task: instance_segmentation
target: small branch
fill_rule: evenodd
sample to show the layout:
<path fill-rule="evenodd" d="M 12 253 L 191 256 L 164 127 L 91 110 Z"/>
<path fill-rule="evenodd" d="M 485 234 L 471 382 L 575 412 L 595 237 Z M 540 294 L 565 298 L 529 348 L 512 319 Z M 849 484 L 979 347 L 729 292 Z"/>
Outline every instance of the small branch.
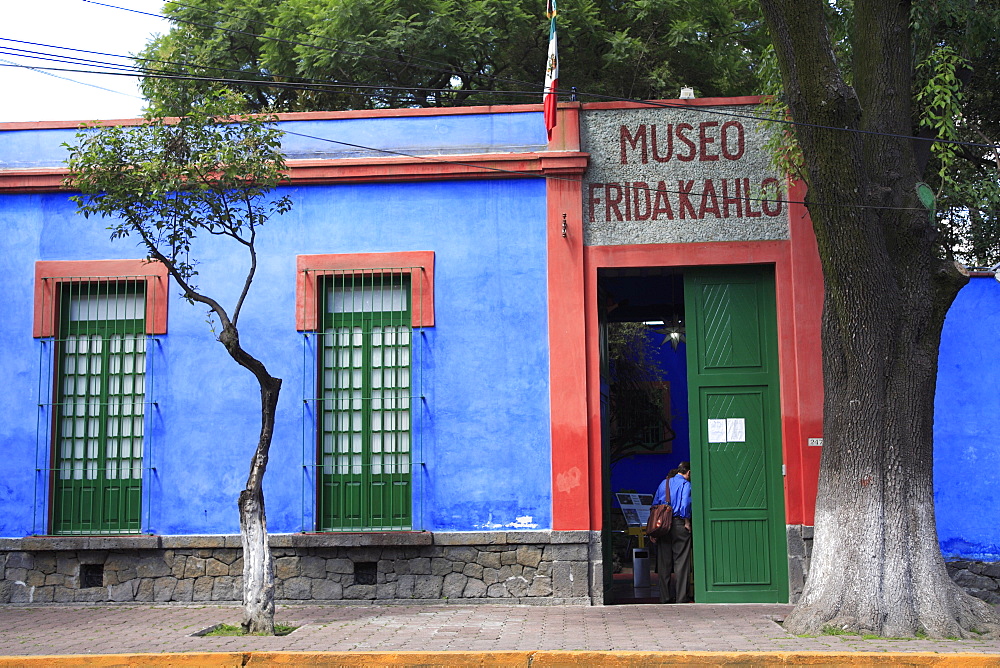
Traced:
<path fill-rule="evenodd" d="M 257 263 L 257 257 L 255 247 L 255 240 L 256 232 L 255 228 L 251 225 L 251 240 L 247 245 L 251 259 L 251 265 L 245 280 L 243 288 L 234 310 L 233 322 L 234 326 L 238 320 L 244 302 L 249 290 L 255 274 Z"/>
<path fill-rule="evenodd" d="M 136 226 L 145 244 L 151 255 L 165 266 L 170 274 L 178 283 L 184 293 L 184 297 L 208 306 L 220 318 L 220 322 L 224 330 L 228 327 L 232 327 L 232 323 L 226 311 L 216 300 L 201 294 L 194 289 L 176 267 L 174 262 L 160 251 L 141 226 Z"/>

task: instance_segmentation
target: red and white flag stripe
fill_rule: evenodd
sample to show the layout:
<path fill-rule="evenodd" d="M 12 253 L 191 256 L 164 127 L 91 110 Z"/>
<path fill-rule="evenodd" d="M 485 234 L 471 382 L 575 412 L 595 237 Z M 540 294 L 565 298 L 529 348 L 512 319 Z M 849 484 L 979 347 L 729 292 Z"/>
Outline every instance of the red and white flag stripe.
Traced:
<path fill-rule="evenodd" d="M 557 48 L 556 23 L 556 0 L 547 0 L 546 13 L 550 20 L 550 38 L 548 50 L 543 97 L 544 117 L 548 140 L 551 141 L 553 129 L 557 122 L 557 91 L 559 75 L 559 64 Z"/>

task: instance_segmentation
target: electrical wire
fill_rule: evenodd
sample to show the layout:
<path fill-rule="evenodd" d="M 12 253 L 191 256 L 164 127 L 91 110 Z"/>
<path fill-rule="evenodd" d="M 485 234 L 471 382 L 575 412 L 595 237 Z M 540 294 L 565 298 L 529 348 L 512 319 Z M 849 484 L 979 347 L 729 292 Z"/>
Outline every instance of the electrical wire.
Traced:
<path fill-rule="evenodd" d="M 17 67 L 42 72 L 63 72 L 176 80 L 236 85 L 309 91 L 314 92 L 340 92 L 353 95 L 372 97 L 381 97 L 372 92 L 352 89 L 367 89 L 373 91 L 385 91 L 389 90 L 426 92 L 431 93 L 452 93 L 461 91 L 454 89 L 425 88 L 410 86 L 395 86 L 347 82 L 334 84 L 326 83 L 307 84 L 276 81 L 264 81 L 248 79 L 237 79 L 217 77 L 201 77 L 179 73 L 148 72 L 138 71 L 134 69 L 118 68 L 125 71 L 115 71 L 69 68 L 45 67 L 36 67 L 7 61 L 0 66 Z M 472 92 L 486 94 L 498 94 L 536 97 L 538 93 L 534 91 L 477 91 Z"/>
<path fill-rule="evenodd" d="M 116 70 L 111 72 L 62 68 L 35 68 L 0 60 L 0 65 L 23 67 L 45 73 L 49 70 L 58 71 L 196 81 L 234 85 L 250 85 L 274 88 L 319 91 L 341 90 L 349 94 L 372 95 L 355 90 L 344 91 L 341 89 L 396 90 L 430 92 L 460 92 L 456 89 L 441 89 L 385 86 L 351 83 L 328 84 L 324 83 L 309 84 L 248 79 L 236 79 L 216 77 L 197 77 L 181 73 L 167 73 L 147 71 L 131 66 L 125 66 L 95 60 L 9 47 L 3 47 L 16 52 L 11 55 L 83 65 L 89 64 L 93 66 Z M 679 109 L 768 122 L 783 123 L 823 129 L 847 131 L 906 139 L 918 139 L 974 147 L 997 149 L 994 145 L 916 137 L 879 132 L 802 123 L 787 119 L 770 118 L 749 114 L 741 114 L 716 108 L 696 107 L 687 104 L 638 100 L 588 93 L 576 93 L 612 101 L 639 103 L 651 107 Z M 532 174 L 422 156 L 364 146 L 287 131 L 290 134 L 367 150 L 419 159 L 431 160 L 469 166 L 517 175 L 538 176 Z M 1 38 L 5 41 L 116 58 L 127 58 L 117 55 Z M 216 26 L 185 21 L 192 24 L 246 35 L 261 39 L 268 39 L 315 48 L 326 48 L 320 46 L 277 39 Z M 661 193 L 680 194 L 691 196 L 702 196 L 706 194 L 686 191 L 663 190 L 630 186 L 635 189 Z M 496 91 L 478 90 L 474 93 L 513 95 L 537 95 L 538 91 Z M 862 208 L 905 210 L 915 210 L 913 208 L 817 203 L 823 206 L 842 206 Z M 90 0 L 84 0 L 89 3 L 106 7 L 153 16 L 158 15 Z M 744 198 L 750 200 L 764 202 L 806 204 L 803 202 L 774 198 Z M 545 176 L 549 178 L 578 182 L 583 180 L 561 177 Z M 232 15 L 208 11 L 207 12 L 235 19 Z M 181 6 L 192 7 L 174 0 L 167 0 Z M 156 62 L 152 59 L 138 58 L 133 60 Z M 223 68 L 204 68 L 232 72 Z M 441 70 L 446 74 L 454 70 Z M 430 63 L 436 61 L 418 59 Z M 335 52 L 340 52 L 333 49 L 326 49 Z M 168 61 L 157 61 L 172 64 Z"/>
<path fill-rule="evenodd" d="M 378 148 L 301 133 L 282 128 L 282 133 L 308 139 L 336 144 L 356 149 L 443 164 L 470 167 L 509 175 L 539 178 L 537 173 L 490 166 L 438 157 L 407 153 L 395 150 Z M 797 204 L 862 209 L 908 211 L 927 211 L 919 207 L 901 207 L 855 204 L 812 202 L 779 198 L 751 197 L 744 195 L 744 200 L 765 203 Z M 635 186 L 634 181 L 630 188 L 657 193 L 704 197 L 708 193 Z M 543 179 L 583 184 L 585 179 L 548 175 L 541 175 Z"/>
<path fill-rule="evenodd" d="M 223 32 L 294 46 L 299 46 L 336 53 L 397 67 L 402 64 L 446 75 L 459 76 L 466 72 L 441 62 L 415 57 L 411 60 L 401 63 L 398 52 L 389 58 L 370 55 L 365 52 L 351 52 L 316 44 L 263 35 L 212 24 L 208 24 L 177 17 L 169 17 L 92 0 L 84 0 L 84 2 L 113 9 L 149 16 Z M 367 45 L 306 33 L 317 38 L 366 48 L 372 48 Z M 246 20 L 245 17 L 239 17 L 210 10 L 200 10 L 206 13 L 231 18 Z M 495 81 L 507 81 L 521 85 L 532 85 L 531 83 L 498 77 L 488 77 Z M 276 28 L 281 27 L 261 21 L 250 20 L 249 22 Z M 187 7 L 192 7 L 175 1 L 172 3 Z M 423 61 L 434 65 L 425 65 L 416 61 Z"/>
<path fill-rule="evenodd" d="M 377 148 L 303 134 L 288 130 L 282 130 L 287 134 L 295 135 L 319 141 L 339 144 L 368 151 L 462 166 L 466 166 L 518 176 L 539 177 L 534 173 L 525 172 L 444 159 Z M 807 205 L 830 206 L 863 209 L 886 210 L 922 210 L 915 207 L 899 207 L 817 202 L 811 202 Z M 257 83 L 261 85 L 273 85 L 266 82 L 247 82 L 243 80 L 214 78 L 203 78 L 158 74 L 153 76 L 157 78 L 208 81 L 219 83 Z M 629 185 L 633 190 L 647 190 L 653 193 L 674 194 L 699 197 L 707 195 L 701 192 L 660 189 L 647 186 Z M 744 194 L 743 200 L 762 203 L 807 204 L 805 201 L 776 198 L 764 198 L 750 197 Z M 545 179 L 553 179 L 582 184 L 582 179 L 544 175 Z M 61 71 L 92 73 L 100 73 L 87 70 L 77 70 L 57 68 L 29 68 L 34 70 L 45 69 L 57 69 Z M 301 85 L 276 82 L 274 85 L 292 87 L 303 90 L 310 89 Z M 705 108 L 698 107 L 680 106 L 689 111 L 705 111 Z M 116 73 L 123 76 L 143 76 L 140 74 Z M 353 88 L 359 84 L 342 84 Z M 369 86 L 373 88 L 384 89 L 384 86 Z M 5 66 L 6 61 L 0 60 L 0 66 Z M 524 94 L 536 94 L 531 91 L 525 91 Z M 19 67 L 28 67 L 21 65 L 12 65 Z M 111 71 L 104 74 L 116 74 Z M 409 86 L 402 89 L 410 90 Z"/>
<path fill-rule="evenodd" d="M 456 93 L 474 94 L 479 96 L 494 95 L 534 97 L 539 94 L 535 91 L 497 91 L 480 89 L 470 90 L 443 88 L 365 84 L 354 82 L 329 83 L 301 77 L 299 82 L 276 81 L 272 79 L 253 79 L 199 76 L 177 71 L 153 70 L 95 60 L 0 45 L 0 53 L 19 57 L 106 68 L 102 70 L 88 70 L 50 67 L 41 68 L 9 62 L 9 66 L 20 66 L 32 69 L 98 74 L 118 74 L 125 72 L 132 76 L 155 79 L 166 79 L 248 86 L 317 92 L 337 92 L 354 95 L 376 97 L 374 93 L 364 93 L 363 90 L 384 91 L 420 92 L 429 94 Z M 4 38 L 0 38 L 0 43 L 5 41 L 54 49 L 62 49 L 95 55 L 102 55 L 114 58 L 128 58 L 123 56 Z M 247 71 L 213 67 L 200 67 L 206 69 L 245 75 Z M 137 60 L 185 66 L 182 62 L 137 58 Z"/>
<path fill-rule="evenodd" d="M 68 77 L 60 76 L 51 72 L 38 68 L 29 67 L 22 65 L 0 58 L 0 65 L 5 66 L 12 66 L 21 67 L 49 76 L 81 85 L 95 88 L 104 91 L 138 99 L 144 99 L 142 97 L 100 86 L 92 83 L 76 80 Z"/>
<path fill-rule="evenodd" d="M 847 128 L 797 121 L 783 117 L 764 117 L 751 114 L 742 114 L 715 109 L 710 111 L 700 108 L 705 113 L 786 125 L 816 129 L 846 132 L 891 138 L 922 141 L 950 145 L 1000 150 L 1000 145 L 906 135 L 854 128 Z M 159 16 L 167 20 L 187 23 L 211 29 L 215 29 L 259 39 L 324 50 L 334 53 L 342 53 L 341 51 L 320 45 L 294 41 L 181 19 L 174 17 L 163 17 L 159 15 L 92 0 L 83 0 L 88 3 L 151 16 Z M 692 106 L 679 103 L 663 103 L 577 91 L 575 95 L 611 101 L 637 103 L 652 107 L 691 110 Z M 176 0 L 165 0 L 169 3 L 219 16 L 244 20 L 246 18 L 192 6 Z M 443 74 L 455 74 L 456 70 L 444 63 L 427 59 L 417 58 L 431 64 L 444 65 L 443 69 L 433 70 Z M 496 81 L 503 81 L 535 87 L 534 83 L 499 77 L 489 77 Z M 353 42 L 333 39 L 307 32 L 309 36 L 356 46 L 364 46 Z M 399 60 L 370 57 L 375 61 L 399 65 Z M 250 20 L 250 23 L 276 28 L 281 27 L 264 21 Z M 349 53 L 347 54 L 367 58 L 364 54 Z M 502 95 L 506 91 L 491 91 Z"/>
<path fill-rule="evenodd" d="M 338 92 L 351 95 L 376 97 L 375 93 L 366 93 L 362 91 L 410 91 L 426 93 L 465 93 L 483 96 L 488 95 L 519 96 L 532 97 L 540 95 L 540 91 L 516 91 L 480 89 L 466 90 L 451 88 L 432 88 L 367 84 L 353 82 L 327 83 L 302 83 L 252 79 L 238 79 L 219 77 L 203 77 L 182 73 L 159 72 L 87 59 L 72 58 L 60 59 L 59 54 L 27 55 L 7 52 L 0 46 L 0 53 L 51 61 L 73 63 L 90 63 L 107 68 L 103 70 L 91 70 L 20 65 L 5 60 L 0 66 L 20 67 L 40 71 L 130 76 L 146 78 L 238 85 L 317 92 Z M 637 104 L 654 108 L 667 108 L 755 121 L 855 133 L 860 134 L 993 150 L 1000 150 L 1000 145 L 909 135 L 905 135 L 853 128 L 842 128 L 798 121 L 776 116 L 764 116 L 738 112 L 718 108 L 677 103 L 633 99 L 583 92 L 573 94 L 599 98 L 603 100 Z M 67 47 L 44 45 L 50 48 L 62 49 Z M 234 72 L 222 68 L 205 68 Z"/>

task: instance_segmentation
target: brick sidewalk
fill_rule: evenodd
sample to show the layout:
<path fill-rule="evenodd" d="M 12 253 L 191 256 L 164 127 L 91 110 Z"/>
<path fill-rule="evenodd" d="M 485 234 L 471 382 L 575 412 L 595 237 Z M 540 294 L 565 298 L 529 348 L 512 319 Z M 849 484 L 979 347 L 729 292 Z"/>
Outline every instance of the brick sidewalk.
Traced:
<path fill-rule="evenodd" d="M 865 639 L 855 636 L 796 637 L 785 632 L 778 622 L 792 606 L 771 604 L 709 605 L 532 606 L 443 604 L 431 605 L 278 605 L 277 621 L 301 626 L 285 637 L 200 637 L 192 634 L 219 623 L 239 623 L 241 609 L 230 605 L 78 604 L 70 605 L 0 606 L 0 656 L 121 654 L 179 652 L 487 652 L 553 650 L 689 652 L 900 652 L 969 653 L 993 655 L 988 662 L 1000 665 L 1000 640 L 909 640 Z"/>

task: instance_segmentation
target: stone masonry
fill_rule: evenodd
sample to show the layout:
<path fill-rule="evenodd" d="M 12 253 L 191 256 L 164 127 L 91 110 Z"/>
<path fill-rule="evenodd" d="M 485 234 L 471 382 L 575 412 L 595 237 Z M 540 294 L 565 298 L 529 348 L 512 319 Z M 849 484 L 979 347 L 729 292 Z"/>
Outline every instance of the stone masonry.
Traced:
<path fill-rule="evenodd" d="M 949 574 L 955 583 L 959 585 L 968 593 L 992 604 L 1000 604 L 1000 562 L 964 561 L 951 561 L 946 564 Z"/>
<path fill-rule="evenodd" d="M 798 602 L 804 588 L 805 581 L 808 574 L 812 551 L 814 527 L 806 525 L 786 525 L 787 545 L 788 554 L 789 602 L 794 603 Z"/>
<path fill-rule="evenodd" d="M 952 580 L 970 594 L 995 605 L 1000 603 L 1000 562 L 990 562 L 957 560 L 947 562 L 946 567 Z M 789 565 L 789 602 L 796 603 L 800 598 L 809 569 L 813 540 L 813 526 L 787 525 Z"/>
<path fill-rule="evenodd" d="M 586 531 L 536 531 L 524 532 L 341 534 L 284 534 L 270 536 L 277 584 L 276 598 L 281 601 L 414 601 L 507 602 L 534 604 L 587 604 L 603 602 L 600 595 L 593 596 L 591 582 L 600 582 L 599 543 Z M 241 601 L 242 595 L 242 550 L 237 536 L 32 537 L 0 540 L 0 603 L 97 602 Z M 596 576 L 591 557 L 598 555 Z"/>

